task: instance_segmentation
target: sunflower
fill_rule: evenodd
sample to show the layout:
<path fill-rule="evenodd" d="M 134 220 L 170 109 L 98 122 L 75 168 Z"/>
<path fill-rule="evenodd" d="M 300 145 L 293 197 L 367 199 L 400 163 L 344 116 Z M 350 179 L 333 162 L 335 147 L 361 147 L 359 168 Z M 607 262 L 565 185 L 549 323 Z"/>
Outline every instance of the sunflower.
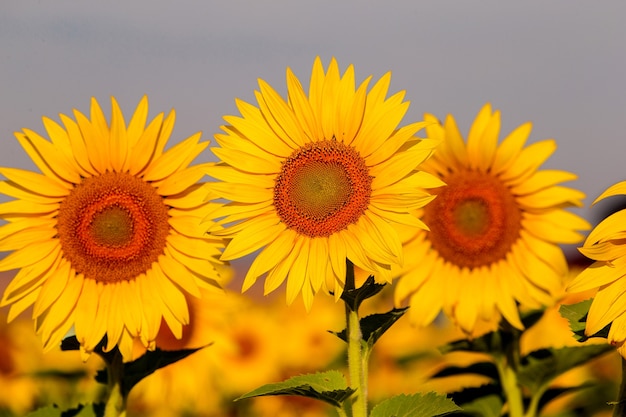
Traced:
<path fill-rule="evenodd" d="M 40 334 L 46 351 L 56 346 L 73 326 L 85 358 L 106 335 L 106 351 L 118 345 L 126 360 L 131 356 L 134 337 L 151 349 L 163 318 L 176 337 L 181 337 L 182 327 L 190 319 L 184 293 L 200 296 L 199 287 L 218 288 L 219 276 L 215 268 L 222 244 L 218 239 L 205 237 L 198 226 L 217 204 L 203 204 L 208 190 L 197 181 L 203 177 L 207 164 L 189 165 L 206 148 L 208 142 L 199 142 L 199 132 L 164 152 L 165 146 L 174 126 L 174 110 L 164 118 L 162 112 L 147 125 L 148 101 L 144 96 L 127 127 L 117 101 L 112 97 L 112 114 L 110 127 L 96 99 L 92 99 L 90 118 L 74 110 L 75 121 L 68 116 L 60 115 L 63 126 L 47 118 L 42 120 L 51 142 L 29 129 L 16 133 L 16 138 L 42 173 L 12 168 L 0 168 L 0 173 L 8 180 L 0 182 L 0 192 L 17 200 L 0 204 L 0 217 L 8 222 L 0 228 L 0 250 L 13 251 L 0 262 L 0 271 L 20 269 L 5 290 L 0 306 L 10 305 L 9 321 L 32 304 L 36 331 Z"/>
<path fill-rule="evenodd" d="M 621 210 L 612 214 L 599 223 L 589 234 L 580 250 L 584 255 L 595 262 L 581 272 L 571 283 L 568 287 L 568 292 L 579 292 L 598 289 L 588 313 L 585 334 L 592 335 L 603 329 L 607 325 L 611 324 L 608 338 L 609 343 L 618 347 L 619 353 L 626 359 L 626 256 L 624 235 L 626 231 L 624 224 L 626 217 L 626 210 Z M 612 185 L 595 200 L 594 204 L 602 199 L 613 196 L 626 194 L 626 181 Z"/>
<path fill-rule="evenodd" d="M 258 107 L 239 100 L 235 101 L 242 117 L 226 116 L 222 134 L 214 136 L 220 146 L 212 150 L 222 162 L 206 171 L 220 182 L 210 184 L 210 189 L 231 203 L 219 210 L 225 229 L 213 234 L 231 239 L 221 259 L 232 260 L 262 249 L 251 264 L 243 283 L 243 292 L 253 285 L 260 276 L 266 275 L 264 290 L 267 295 L 287 280 L 286 296 L 288 305 L 301 293 L 308 309 L 320 288 L 340 296 L 344 287 L 347 259 L 356 266 L 376 276 L 379 281 L 391 281 L 391 266 L 403 262 L 402 245 L 393 224 L 422 227 L 423 223 L 411 212 L 433 199 L 424 189 L 442 185 L 437 178 L 414 169 L 430 156 L 437 141 L 416 139 L 413 135 L 425 125 L 416 123 L 397 128 L 410 103 L 403 101 L 404 91 L 386 98 L 391 73 L 386 74 L 367 92 L 371 76 L 356 88 L 353 65 L 341 75 L 336 60 L 332 59 L 326 73 L 318 56 L 313 65 L 308 97 L 299 81 L 288 67 L 286 76 L 288 96 L 286 101 L 264 81 L 259 80 L 260 91 L 255 92 Z"/>
<path fill-rule="evenodd" d="M 408 259 L 395 291 L 395 302 L 400 305 L 407 297 L 411 306 L 410 317 L 418 325 L 428 325 L 443 310 L 469 335 L 481 324 L 495 323 L 502 316 L 513 326 L 523 329 L 516 302 L 532 307 L 551 304 L 562 287 L 562 282 L 567 273 L 567 263 L 558 243 L 570 244 L 582 241 L 582 235 L 576 231 L 590 228 L 587 221 L 563 209 L 573 206 L 579 207 L 584 196 L 581 192 L 557 184 L 577 178 L 574 174 L 558 170 L 539 170 L 540 165 L 556 150 L 555 140 L 544 140 L 524 147 L 531 130 L 531 123 L 526 123 L 513 130 L 499 145 L 500 111 L 493 111 L 487 103 L 476 116 L 465 144 L 453 117 L 449 115 L 443 126 L 433 115 L 425 114 L 428 136 L 444 141 L 432 158 L 422 165 L 422 169 L 439 177 L 447 185 L 434 191 L 438 197 L 419 214 L 431 231 L 417 230 L 404 249 Z"/>

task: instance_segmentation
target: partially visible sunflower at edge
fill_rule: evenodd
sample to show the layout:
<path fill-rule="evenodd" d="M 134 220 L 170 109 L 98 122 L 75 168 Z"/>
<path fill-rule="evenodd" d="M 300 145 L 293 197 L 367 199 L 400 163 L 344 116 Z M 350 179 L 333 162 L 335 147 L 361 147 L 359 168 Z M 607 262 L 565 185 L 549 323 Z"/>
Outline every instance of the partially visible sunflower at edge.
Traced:
<path fill-rule="evenodd" d="M 589 234 L 580 250 L 584 255 L 595 262 L 580 273 L 570 284 L 567 289 L 571 293 L 593 290 L 597 290 L 587 316 L 585 333 L 590 336 L 600 331 L 607 325 L 611 324 L 607 340 L 615 346 L 622 357 L 626 358 L 626 239 L 626 210 L 620 210 L 603 219 Z M 613 184 L 597 198 L 594 203 L 609 197 L 626 194 L 626 181 Z"/>
<path fill-rule="evenodd" d="M 433 191 L 438 197 L 423 209 L 420 215 L 431 231 L 419 230 L 405 248 L 406 259 L 405 268 L 395 290 L 395 302 L 399 305 L 407 298 L 411 307 L 408 311 L 413 322 L 419 325 L 429 325 L 442 310 L 467 334 L 472 334 L 498 322 L 502 316 L 514 327 L 523 329 L 518 310 L 518 302 L 533 309 L 552 304 L 562 289 L 567 271 L 567 262 L 559 244 L 572 244 L 583 240 L 579 231 L 591 227 L 584 219 L 564 209 L 581 206 L 584 193 L 558 184 L 576 179 L 576 175 L 564 171 L 538 169 L 556 149 L 556 141 L 549 139 L 524 146 L 531 131 L 531 122 L 515 128 L 499 145 L 500 113 L 487 104 L 478 113 L 465 142 L 452 116 L 448 115 L 443 125 L 431 114 L 425 114 L 427 135 L 443 142 L 432 157 L 421 168 L 439 177 L 447 185 Z"/>
<path fill-rule="evenodd" d="M 0 205 L 0 218 L 9 222 L 0 228 L 0 251 L 13 251 L 0 262 L 0 271 L 20 269 L 6 288 L 0 306 L 10 306 L 8 321 L 32 305 L 36 331 L 41 337 L 46 350 L 58 345 L 73 326 L 84 359 L 106 335 L 106 351 L 118 345 L 125 359 L 130 359 L 135 337 L 148 348 L 153 348 L 162 319 L 177 337 L 181 337 L 183 325 L 189 322 L 189 313 L 184 293 L 200 296 L 199 287 L 218 288 L 219 275 L 215 269 L 222 244 L 219 240 L 205 237 L 198 225 L 215 208 L 215 204 L 203 204 L 208 191 L 198 181 L 202 178 L 207 164 L 189 165 L 207 146 L 198 133 L 165 151 L 165 147 L 174 126 L 175 113 L 157 115 L 147 126 L 148 102 L 144 96 L 127 126 L 117 101 L 112 98 L 112 118 L 109 126 L 97 101 L 92 98 L 90 118 L 75 110 L 74 119 L 60 114 L 62 126 L 49 118 L 42 118 L 50 142 L 29 128 L 15 134 L 19 142 L 42 173 L 2 167 L 0 172 L 7 180 L 0 182 L 0 192 L 16 199 Z"/>
<path fill-rule="evenodd" d="M 346 259 L 383 282 L 391 282 L 391 267 L 403 263 L 402 244 L 393 225 L 423 227 L 423 223 L 411 212 L 430 202 L 433 196 L 422 190 L 443 185 L 433 176 L 415 169 L 430 156 L 437 141 L 413 137 L 425 124 L 417 123 L 397 128 L 409 105 L 401 91 L 386 99 L 391 73 L 386 74 L 367 91 L 371 77 L 356 87 L 353 65 L 341 75 L 336 60 L 332 59 L 325 72 L 319 57 L 314 61 L 308 94 L 291 70 L 287 69 L 287 101 L 263 80 L 259 80 L 260 91 L 255 91 L 258 107 L 239 100 L 235 101 L 242 116 L 225 116 L 228 125 L 222 127 L 224 133 L 214 136 L 220 146 L 212 150 L 222 162 L 207 169 L 208 174 L 221 181 L 208 185 L 215 193 L 231 202 L 217 212 L 226 228 L 210 233 L 230 240 L 221 259 L 232 260 L 260 250 L 243 281 L 243 292 L 265 274 L 264 290 L 266 294 L 275 290 L 286 280 L 286 296 L 288 305 L 301 293 L 307 309 L 311 307 L 314 296 L 320 290 L 334 293 L 337 299 L 343 291 L 346 273 Z"/>

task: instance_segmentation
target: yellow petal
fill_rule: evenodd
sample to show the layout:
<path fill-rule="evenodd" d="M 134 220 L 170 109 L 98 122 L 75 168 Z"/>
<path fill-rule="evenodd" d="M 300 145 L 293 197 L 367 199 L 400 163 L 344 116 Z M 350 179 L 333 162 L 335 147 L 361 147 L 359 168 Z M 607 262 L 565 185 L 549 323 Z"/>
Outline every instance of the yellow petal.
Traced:
<path fill-rule="evenodd" d="M 144 130 L 146 124 L 148 113 L 148 98 L 144 95 L 138 104 L 128 125 L 126 132 L 128 144 L 128 147 L 132 149 L 139 140 Z M 125 171 L 129 169 L 129 162 L 127 159 L 122 171 Z"/>
<path fill-rule="evenodd" d="M 583 205 L 581 200 L 585 199 L 585 194 L 575 189 L 559 186 L 554 186 L 531 194 L 517 197 L 516 199 L 519 204 L 530 209 L 542 209 L 552 207 L 558 207 L 565 204 L 581 207 Z"/>
<path fill-rule="evenodd" d="M 276 262 L 276 266 L 268 272 L 264 285 L 264 295 L 266 295 L 278 288 L 284 281 L 287 277 L 297 256 L 298 256 L 301 251 L 304 239 L 298 239 L 296 235 L 294 242 L 287 248 L 290 250 L 286 258 L 279 262 Z M 247 275 L 242 286 L 242 292 L 250 288 L 256 280 L 253 274 Z"/>
<path fill-rule="evenodd" d="M 599 201 L 605 198 L 612 196 L 618 195 L 622 195 L 626 194 L 626 181 L 622 181 L 611 186 L 606 190 L 599 196 L 594 200 L 593 204 L 595 204 Z"/>
<path fill-rule="evenodd" d="M 280 172 L 281 168 L 281 160 L 278 158 L 264 158 L 235 149 L 221 148 L 212 148 L 213 151 L 217 157 L 242 171 L 258 174 L 276 174 Z"/>
<path fill-rule="evenodd" d="M 119 172 L 126 166 L 126 160 L 128 156 L 128 141 L 126 129 L 126 125 L 124 119 L 123 114 L 115 98 L 111 97 L 112 106 L 111 117 L 110 137 L 109 144 L 109 156 L 111 165 L 114 171 Z M 118 333 L 121 334 L 121 329 Z"/>
<path fill-rule="evenodd" d="M 291 267 L 287 281 L 286 296 L 286 301 L 287 305 L 291 305 L 305 284 L 308 285 L 307 278 L 309 274 L 308 270 L 309 266 L 310 240 L 302 237 L 302 246 L 300 251 L 296 255 Z"/>
<path fill-rule="evenodd" d="M 299 123 L 297 118 L 293 111 L 289 106 L 268 83 L 259 79 L 259 84 L 262 98 L 266 105 L 266 109 L 269 110 L 269 116 L 266 111 L 261 110 L 267 116 L 273 117 L 281 131 L 278 135 L 282 137 L 282 132 L 289 138 L 289 140 L 299 146 L 303 146 L 307 141 L 307 137 Z M 290 141 L 282 139 L 287 143 Z"/>
<path fill-rule="evenodd" d="M 626 305 L 626 279 L 619 279 L 602 288 L 596 293 L 588 313 L 585 333 L 592 336 L 625 312 Z"/>
<path fill-rule="evenodd" d="M 201 133 L 196 133 L 182 142 L 172 147 L 168 151 L 157 157 L 149 164 L 143 174 L 143 178 L 147 181 L 156 181 L 161 180 L 171 175 L 178 170 L 185 167 L 185 162 L 196 157 L 208 146 L 208 142 L 204 142 L 198 143 Z"/>
<path fill-rule="evenodd" d="M 3 297 L 0 303 L 0 307 L 11 304 L 23 297 L 39 288 L 46 279 L 50 271 L 54 271 L 58 265 L 61 250 L 60 246 L 49 254 L 43 257 L 37 262 L 32 265 L 20 269 L 13 279 L 9 283 L 5 289 Z"/>
<path fill-rule="evenodd" d="M 274 216 L 267 216 L 256 221 L 248 223 L 247 229 L 243 232 L 236 235 L 228 244 L 221 258 L 223 260 L 232 260 L 253 252 L 269 243 L 280 233 L 285 229 L 284 223 L 277 223 L 277 218 Z"/>
<path fill-rule="evenodd" d="M 166 247 L 165 251 L 165 255 L 160 256 L 158 262 L 162 271 L 170 280 L 178 285 L 190 294 L 196 297 L 200 297 L 200 291 L 193 277 L 188 269 L 183 265 L 175 261 L 171 256 L 170 252 Z"/>
<path fill-rule="evenodd" d="M 39 194 L 23 188 L 14 183 L 10 181 L 0 181 L 0 193 L 17 199 L 24 200 L 31 203 L 42 204 L 58 203 L 62 201 L 65 197 L 50 197 Z"/>
<path fill-rule="evenodd" d="M 22 146 L 45 176 L 52 179 L 66 187 L 65 183 L 76 184 L 81 181 L 80 171 L 78 166 L 74 164 L 54 145 L 43 138 L 35 132 L 24 128 L 24 134 L 16 133 L 15 135 Z M 60 127 L 59 128 L 61 132 L 65 133 Z M 43 119 L 45 124 L 47 119 Z"/>
<path fill-rule="evenodd" d="M 375 166 L 387 160 L 395 154 L 396 154 L 401 147 L 406 145 L 409 140 L 412 139 L 415 133 L 424 127 L 425 123 L 413 123 L 413 124 L 402 127 L 397 130 L 377 148 L 370 154 L 366 156 L 363 155 L 367 165 L 370 166 Z M 437 142 L 436 141 L 427 139 L 416 142 L 411 148 L 423 148 L 432 150 Z M 432 153 L 427 152 L 424 159 Z M 423 161 L 415 161 L 416 165 Z"/>
<path fill-rule="evenodd" d="M 6 271 L 26 267 L 35 264 L 44 258 L 54 250 L 59 248 L 59 242 L 56 240 L 34 242 L 17 251 L 11 253 L 1 260 L 0 261 L 0 271 Z"/>
<path fill-rule="evenodd" d="M 523 149 L 521 151 L 513 163 L 504 171 L 500 174 L 500 178 L 504 181 L 511 181 L 520 182 L 534 173 L 552 154 L 556 150 L 557 146 L 555 140 L 545 140 L 534 143 Z"/>
<path fill-rule="evenodd" d="M 84 139 L 77 123 L 68 116 L 61 114 L 60 118 L 64 125 L 66 130 L 69 143 L 74 160 L 80 169 L 82 176 L 89 177 L 97 174 L 98 172 L 94 167 L 89 159 L 89 157 Z"/>
<path fill-rule="evenodd" d="M 287 229 L 280 233 L 257 255 L 249 268 L 244 280 L 244 285 L 242 291 L 247 290 L 256 280 L 260 276 L 269 271 L 284 260 L 293 250 L 293 246 L 296 239 L 296 232 L 290 229 Z M 267 290 L 268 286 L 266 278 L 266 292 L 272 292 Z M 276 288 L 281 283 L 278 283 L 272 290 Z"/>
<path fill-rule="evenodd" d="M 496 151 L 492 165 L 491 172 L 495 175 L 499 174 L 509 169 L 513 163 L 517 160 L 532 129 L 532 124 L 528 122 L 519 126 L 510 133 L 501 143 L 496 150 Z"/>
<path fill-rule="evenodd" d="M 59 301 L 59 297 L 65 289 L 68 283 L 69 279 L 74 277 L 74 273 L 70 269 L 70 263 L 66 261 L 67 262 L 61 262 L 58 268 L 50 273 L 43 284 L 41 292 L 35 303 L 33 311 L 33 316 L 36 317 L 40 315 L 54 303 Z"/>
<path fill-rule="evenodd" d="M 626 273 L 626 262 L 607 264 L 603 262 L 596 262 L 585 269 L 568 285 L 567 290 L 569 292 L 582 292 L 597 288 L 611 283 L 618 279 L 622 278 Z"/>
<path fill-rule="evenodd" d="M 585 241 L 585 246 L 589 246 L 594 243 L 615 239 L 625 228 L 626 214 L 626 210 L 621 210 L 612 214 L 600 222 L 589 234 Z"/>
<path fill-rule="evenodd" d="M 271 189 L 266 189 L 246 184 L 224 183 L 218 182 L 216 183 L 208 183 L 207 188 L 222 198 L 236 202 L 247 203 L 259 203 L 273 200 L 273 193 Z"/>
<path fill-rule="evenodd" d="M 163 121 L 163 113 L 159 113 L 149 124 L 142 133 L 134 146 L 129 150 L 130 152 L 126 160 L 127 168 L 131 175 L 138 176 L 142 173 L 157 153 L 157 149 L 158 141 L 161 136 L 160 134 L 162 127 L 165 123 Z M 170 114 L 167 121 L 173 116 Z"/>
<path fill-rule="evenodd" d="M 578 177 L 576 175 L 565 171 L 555 170 L 544 170 L 536 172 L 530 177 L 519 184 L 510 188 L 515 195 L 525 195 L 535 193 L 543 189 L 546 189 L 562 182 L 574 180 Z"/>
<path fill-rule="evenodd" d="M 29 171 L 13 168 L 0 168 L 0 173 L 8 179 L 26 189 L 48 197 L 64 197 L 68 195 L 73 186 L 69 184 L 58 181 L 46 176 Z"/>
<path fill-rule="evenodd" d="M 293 73 L 290 68 L 287 68 L 287 83 L 289 102 L 298 121 L 309 141 L 316 141 L 323 138 L 323 132 L 317 128 L 319 125 L 314 112 L 298 78 Z"/>
<path fill-rule="evenodd" d="M 241 100 L 236 99 L 236 104 L 241 113 L 242 117 L 229 116 L 225 116 L 224 120 L 233 126 L 224 126 L 220 127 L 229 135 L 216 134 L 215 138 L 222 147 L 227 147 L 233 149 L 239 149 L 254 154 L 261 152 L 266 153 L 284 158 L 288 157 L 293 151 L 296 145 L 292 143 L 286 143 L 271 129 L 260 110 L 256 107 Z"/>

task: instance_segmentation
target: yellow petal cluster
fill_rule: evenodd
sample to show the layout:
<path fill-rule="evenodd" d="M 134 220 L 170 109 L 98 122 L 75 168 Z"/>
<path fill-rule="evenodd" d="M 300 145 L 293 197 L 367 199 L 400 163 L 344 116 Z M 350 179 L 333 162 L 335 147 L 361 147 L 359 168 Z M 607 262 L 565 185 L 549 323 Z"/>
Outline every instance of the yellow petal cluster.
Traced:
<path fill-rule="evenodd" d="M 403 91 L 387 97 L 391 77 L 388 72 L 368 90 L 371 78 L 356 86 L 353 65 L 341 74 L 336 60 L 332 59 L 326 71 L 318 57 L 314 63 L 307 93 L 291 70 L 287 69 L 287 99 L 283 99 L 270 85 L 260 79 L 260 91 L 255 92 L 257 106 L 238 100 L 236 104 L 242 116 L 226 116 L 222 133 L 215 136 L 219 146 L 212 150 L 222 161 L 206 171 L 219 181 L 207 186 L 218 196 L 231 202 L 214 213 L 226 227 L 210 233 L 230 240 L 221 259 L 230 260 L 258 252 L 244 279 L 243 291 L 252 286 L 261 276 L 265 276 L 265 294 L 270 293 L 286 281 L 286 297 L 289 304 L 301 293 L 307 307 L 311 306 L 315 294 L 321 290 L 340 296 L 343 291 L 346 272 L 346 259 L 384 283 L 392 280 L 391 268 L 403 262 L 402 243 L 394 226 L 423 227 L 423 223 L 412 213 L 433 198 L 425 189 L 443 185 L 436 177 L 416 170 L 431 154 L 438 141 L 428 139 L 420 140 L 414 136 L 425 124 L 419 123 L 398 127 L 408 108 Z"/>
<path fill-rule="evenodd" d="M 223 247 L 221 240 L 204 236 L 199 227 L 200 223 L 216 206 L 205 202 L 207 188 L 197 182 L 203 177 L 207 164 L 191 166 L 192 161 L 209 145 L 196 134 L 165 151 L 175 120 L 174 110 L 166 116 L 161 113 L 148 123 L 148 101 L 144 96 L 127 125 L 119 105 L 112 98 L 111 119 L 109 124 L 98 102 L 93 98 L 89 117 L 76 110 L 73 118 L 60 114 L 61 124 L 45 117 L 43 121 L 49 140 L 29 129 L 16 133 L 17 139 L 41 172 L 2 167 L 0 172 L 7 180 L 0 182 L 0 193 L 15 199 L 0 205 L 0 218 L 8 222 L 0 228 L 0 250 L 12 252 L 0 262 L 0 271 L 18 270 L 5 291 L 0 306 L 10 306 L 9 321 L 32 305 L 36 329 L 47 349 L 57 346 L 73 327 L 84 354 L 88 354 L 107 336 L 106 351 L 118 346 L 126 359 L 131 356 L 133 340 L 137 338 L 146 346 L 151 348 L 163 320 L 178 338 L 190 318 L 184 293 L 200 296 L 199 287 L 217 288 L 220 277 L 214 266 L 222 263 L 217 258 Z"/>
<path fill-rule="evenodd" d="M 425 114 L 427 136 L 443 142 L 434 155 L 420 167 L 437 177 L 447 185 L 432 192 L 438 197 L 421 211 L 421 217 L 431 230 L 416 229 L 405 247 L 405 266 L 395 290 L 396 303 L 400 304 L 407 299 L 410 305 L 409 316 L 418 325 L 429 325 L 442 310 L 453 319 L 466 333 L 472 334 L 480 322 L 498 321 L 502 315 L 514 327 L 523 328 L 518 311 L 518 303 L 531 307 L 552 304 L 563 285 L 568 267 L 559 244 L 573 244 L 583 239 L 578 231 L 591 228 L 585 220 L 565 209 L 582 206 L 583 192 L 559 184 L 575 179 L 576 175 L 563 171 L 538 169 L 556 149 L 555 140 L 544 140 L 525 146 L 531 131 L 531 123 L 520 125 L 498 143 L 501 123 L 500 112 L 486 104 L 479 112 L 470 129 L 465 142 L 452 115 L 448 115 L 442 125 L 434 115 Z"/>

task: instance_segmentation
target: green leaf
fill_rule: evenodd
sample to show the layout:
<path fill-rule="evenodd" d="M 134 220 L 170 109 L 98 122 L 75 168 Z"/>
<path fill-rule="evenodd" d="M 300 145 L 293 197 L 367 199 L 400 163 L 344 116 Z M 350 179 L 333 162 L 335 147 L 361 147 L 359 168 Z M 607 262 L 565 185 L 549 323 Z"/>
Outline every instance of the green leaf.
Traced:
<path fill-rule="evenodd" d="M 350 288 L 347 284 L 341 296 L 341 298 L 352 311 L 357 311 L 363 301 L 376 295 L 384 288 L 385 284 L 380 284 L 376 283 L 373 276 L 369 276 L 362 286 L 358 288 Z"/>
<path fill-rule="evenodd" d="M 408 307 L 403 307 L 405 308 L 393 309 L 387 313 L 373 314 L 360 319 L 360 325 L 363 339 L 367 342 L 370 349 L 376 342 L 398 319 L 404 315 Z M 345 342 L 347 342 L 346 328 L 339 333 L 332 332 Z"/>
<path fill-rule="evenodd" d="M 513 336 L 511 333 L 502 331 L 497 331 L 489 333 L 475 339 L 462 339 L 451 342 L 446 345 L 439 347 L 440 352 L 444 354 L 452 352 L 460 351 L 479 352 L 492 354 L 495 352 L 499 352 L 502 350 L 502 346 L 505 346 L 512 342 Z"/>
<path fill-rule="evenodd" d="M 592 337 L 596 337 L 607 338 L 610 328 L 610 324 L 591 336 L 587 336 L 585 333 L 586 322 L 589 309 L 593 300 L 592 298 L 578 303 L 570 305 L 562 305 L 559 310 L 561 316 L 568 320 L 571 329 L 574 334 L 575 339 L 580 342 L 583 342 Z"/>
<path fill-rule="evenodd" d="M 336 407 L 341 407 L 343 402 L 351 396 L 356 391 L 348 387 L 345 377 L 340 371 L 328 371 L 319 373 L 296 376 L 282 382 L 271 384 L 267 384 L 241 396 L 236 401 L 249 398 L 261 396 L 286 395 L 291 395 L 302 396 L 317 399 L 328 403 Z"/>
<path fill-rule="evenodd" d="M 148 351 L 136 360 L 124 364 L 122 387 L 122 393 L 125 397 L 135 385 L 143 379 L 157 370 L 171 364 L 183 359 L 206 346 L 198 348 L 171 351 L 161 350 L 157 348 L 153 351 Z M 99 370 L 96 375 L 96 381 L 100 383 L 107 384 L 107 374 L 106 370 Z"/>
<path fill-rule="evenodd" d="M 99 403 L 97 404 L 80 405 L 76 408 L 62 411 L 55 405 L 44 407 L 27 414 L 26 417 L 104 417 L 104 404 Z"/>
<path fill-rule="evenodd" d="M 522 323 L 527 330 L 529 328 L 535 325 L 543 316 L 546 310 L 542 309 L 535 309 L 537 310 L 532 310 L 528 312 L 521 313 L 521 319 Z"/>
<path fill-rule="evenodd" d="M 425 394 L 418 394 L 408 395 L 402 394 L 388 399 L 380 403 L 372 409 L 370 417 L 431 417 L 445 415 L 461 410 L 453 401 L 442 395 L 432 392 Z"/>
<path fill-rule="evenodd" d="M 551 381 L 559 375 L 596 357 L 614 349 L 613 347 L 607 344 L 594 344 L 596 345 L 578 346 L 558 348 L 542 349 L 531 353 L 522 358 L 521 362 L 521 366 L 518 372 L 518 382 L 522 385 L 528 387 L 533 393 L 545 386 Z"/>
<path fill-rule="evenodd" d="M 62 411 L 55 405 L 51 406 L 48 406 L 40 408 L 27 414 L 25 417 L 61 417 L 62 413 Z"/>
<path fill-rule="evenodd" d="M 498 382 L 493 384 L 488 384 L 477 387 L 466 388 L 460 391 L 452 393 L 451 396 L 453 401 L 465 409 L 467 405 L 474 403 L 479 399 L 495 396 L 500 399 L 500 405 L 504 402 L 502 395 L 502 389 Z"/>
<path fill-rule="evenodd" d="M 498 371 L 495 365 L 491 362 L 478 362 L 468 365 L 467 367 L 451 366 L 447 366 L 432 376 L 432 378 L 438 378 L 468 374 L 475 374 L 485 376 L 495 381 L 499 380 Z"/>
<path fill-rule="evenodd" d="M 496 394 L 492 394 L 490 395 L 482 396 L 472 401 L 462 404 L 463 414 L 465 414 L 477 417 L 500 417 L 501 415 L 503 405 L 503 401 L 500 395 Z"/>
<path fill-rule="evenodd" d="M 547 404 L 551 401 L 560 396 L 566 394 L 582 390 L 584 389 L 595 388 L 596 384 L 591 382 L 587 382 L 576 386 L 566 387 L 558 387 L 549 389 L 543 394 L 539 403 L 538 409 L 540 410 Z"/>

